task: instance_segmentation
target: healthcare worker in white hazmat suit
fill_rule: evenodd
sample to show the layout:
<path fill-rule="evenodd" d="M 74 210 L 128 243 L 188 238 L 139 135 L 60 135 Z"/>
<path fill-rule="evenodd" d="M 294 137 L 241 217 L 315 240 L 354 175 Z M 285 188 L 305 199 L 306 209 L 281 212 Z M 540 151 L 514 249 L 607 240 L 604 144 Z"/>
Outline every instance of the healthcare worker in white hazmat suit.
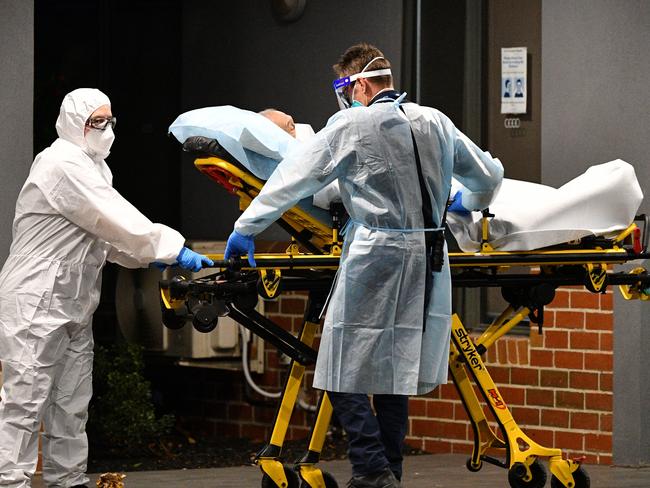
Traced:
<path fill-rule="evenodd" d="M 467 187 L 462 204 L 467 210 L 487 208 L 503 177 L 502 165 L 464 136 L 442 112 L 407 102 L 393 87 L 389 62 L 378 49 L 365 43 L 348 48 L 334 68 L 339 78 L 334 84 L 342 108 L 353 107 L 336 113 L 325 128 L 283 159 L 260 193 L 236 222 L 227 246 L 226 256 L 247 254 L 251 261 L 254 250 L 253 238 L 298 201 L 338 179 L 342 201 L 350 217 L 335 285 L 329 303 L 315 369 L 314 387 L 327 391 L 337 416 L 348 435 L 353 475 L 349 485 L 354 488 L 398 487 L 402 472 L 401 450 L 408 423 L 408 395 L 423 394 L 446 382 L 450 333 L 451 295 L 450 272 L 439 230 L 450 190 L 452 174 Z M 436 259 L 445 256 L 444 265 L 436 271 L 433 248 L 440 250 Z M 372 394 L 376 415 L 372 411 L 367 394 Z"/>
<path fill-rule="evenodd" d="M 151 222 L 112 187 L 112 174 L 105 161 L 114 138 L 114 122 L 108 97 L 97 89 L 77 89 L 65 96 L 56 125 L 58 139 L 36 157 L 17 201 L 10 254 L 0 274 L 0 357 L 4 382 L 0 395 L 0 487 L 29 487 L 36 468 L 39 430 L 42 422 L 43 477 L 47 487 L 85 487 L 88 446 L 85 427 L 92 386 L 93 341 L 91 319 L 100 299 L 101 270 L 107 260 L 128 267 L 143 267 L 153 262 L 177 264 L 196 271 L 211 260 L 184 247 L 184 237 L 169 227 Z"/>

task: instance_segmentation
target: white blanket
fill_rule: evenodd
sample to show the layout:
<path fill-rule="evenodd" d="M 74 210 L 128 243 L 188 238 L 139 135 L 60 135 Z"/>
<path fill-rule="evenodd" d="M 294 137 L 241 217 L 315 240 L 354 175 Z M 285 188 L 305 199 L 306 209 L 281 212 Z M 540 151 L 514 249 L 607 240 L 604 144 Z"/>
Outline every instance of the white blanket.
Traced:
<path fill-rule="evenodd" d="M 633 220 L 644 197 L 632 166 L 619 159 L 610 162 L 590 167 L 586 172 L 557 189 L 548 186 L 515 180 L 505 179 L 489 210 L 496 216 L 491 220 L 489 242 L 495 250 L 504 251 L 532 250 L 563 243 L 591 235 L 608 236 L 625 229 Z M 467 216 L 448 212 L 447 219 L 450 229 L 463 252 L 476 252 L 480 249 L 481 233 L 481 212 L 473 212 Z M 455 183 L 456 190 L 461 186 Z"/>

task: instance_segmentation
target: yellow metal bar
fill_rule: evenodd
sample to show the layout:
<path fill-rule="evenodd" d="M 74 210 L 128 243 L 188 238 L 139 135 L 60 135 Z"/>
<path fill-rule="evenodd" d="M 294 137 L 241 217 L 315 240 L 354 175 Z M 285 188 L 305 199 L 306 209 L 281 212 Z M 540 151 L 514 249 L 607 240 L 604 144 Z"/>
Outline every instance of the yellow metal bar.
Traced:
<path fill-rule="evenodd" d="M 481 344 L 487 349 L 497 340 L 511 330 L 524 319 L 530 314 L 530 309 L 524 306 L 520 311 L 516 313 L 513 317 L 499 327 L 494 330 L 488 337 L 479 342 L 477 340 L 476 345 Z"/>
<path fill-rule="evenodd" d="M 517 461 L 526 465 L 528 480 L 531 475 L 528 466 L 538 457 L 546 457 L 561 456 L 561 450 L 542 446 L 534 441 L 521 430 L 514 419 L 498 389 L 476 349 L 469 335 L 456 314 L 452 318 L 452 340 L 461 357 L 486 401 L 506 438 L 504 442 L 508 445 L 509 463 L 511 468 Z"/>
<path fill-rule="evenodd" d="M 282 446 L 284 441 L 291 417 L 298 395 L 300 391 L 300 387 L 304 373 L 306 367 L 292 360 L 289 376 L 287 379 L 271 436 L 270 444 L 277 446 Z M 300 341 L 311 347 L 314 337 L 319 325 L 315 323 L 306 321 L 301 334 Z"/>
<path fill-rule="evenodd" d="M 325 392 L 321 401 L 319 411 L 309 444 L 309 450 L 311 451 L 321 453 L 324 445 L 328 428 L 332 417 L 333 408 L 326 392 Z"/>
<path fill-rule="evenodd" d="M 492 323 L 475 342 L 476 344 L 480 344 L 484 342 L 490 338 L 494 333 L 512 314 L 515 310 L 513 306 L 509 305 Z"/>

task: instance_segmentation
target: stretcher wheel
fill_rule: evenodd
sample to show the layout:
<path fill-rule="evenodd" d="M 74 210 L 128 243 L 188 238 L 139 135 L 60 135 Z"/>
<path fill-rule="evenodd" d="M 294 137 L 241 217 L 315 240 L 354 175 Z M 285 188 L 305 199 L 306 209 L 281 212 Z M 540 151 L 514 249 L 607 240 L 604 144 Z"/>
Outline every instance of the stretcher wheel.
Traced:
<path fill-rule="evenodd" d="M 193 326 L 198 332 L 205 333 L 212 332 L 218 324 L 219 312 L 217 308 L 212 304 L 204 304 L 206 303 L 195 306 L 192 310 L 193 316 L 192 322 Z"/>
<path fill-rule="evenodd" d="M 532 477 L 527 481 L 523 480 L 526 475 L 526 466 L 522 463 L 516 463 L 508 470 L 508 479 L 509 483 L 512 488 L 543 488 L 547 480 L 547 473 L 545 467 L 536 460 L 530 465 L 530 469 Z"/>
<path fill-rule="evenodd" d="M 572 488 L 590 488 L 590 479 L 586 471 L 585 471 L 581 465 L 576 471 L 572 473 L 574 480 L 575 484 Z M 567 488 L 559 479 L 552 475 L 551 482 L 551 488 Z"/>
<path fill-rule="evenodd" d="M 334 476 L 329 473 L 325 471 L 321 470 L 323 478 L 325 484 L 325 488 L 338 488 L 338 484 Z M 299 488 L 314 488 L 305 481 L 303 480 Z"/>
<path fill-rule="evenodd" d="M 479 459 L 478 463 L 475 466 L 472 462 L 472 458 L 468 458 L 466 462 L 466 466 L 469 471 L 474 472 L 478 472 L 482 467 L 482 461 Z"/>
<path fill-rule="evenodd" d="M 274 482 L 272 478 L 265 473 L 262 478 L 261 485 L 262 488 L 300 488 L 300 480 L 298 475 L 292 468 L 288 466 L 284 466 L 284 472 L 289 485 L 280 487 Z"/>

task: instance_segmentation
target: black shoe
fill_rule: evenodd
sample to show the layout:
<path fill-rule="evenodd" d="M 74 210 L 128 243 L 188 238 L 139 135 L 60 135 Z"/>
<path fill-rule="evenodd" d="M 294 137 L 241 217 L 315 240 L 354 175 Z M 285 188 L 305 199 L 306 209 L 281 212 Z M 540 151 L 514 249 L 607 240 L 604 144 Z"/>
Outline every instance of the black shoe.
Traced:
<path fill-rule="evenodd" d="M 396 478 L 392 471 L 388 468 L 386 468 L 381 471 L 367 475 L 357 476 L 353 476 L 349 481 L 347 487 L 350 488 L 400 488 L 400 483 Z"/>

